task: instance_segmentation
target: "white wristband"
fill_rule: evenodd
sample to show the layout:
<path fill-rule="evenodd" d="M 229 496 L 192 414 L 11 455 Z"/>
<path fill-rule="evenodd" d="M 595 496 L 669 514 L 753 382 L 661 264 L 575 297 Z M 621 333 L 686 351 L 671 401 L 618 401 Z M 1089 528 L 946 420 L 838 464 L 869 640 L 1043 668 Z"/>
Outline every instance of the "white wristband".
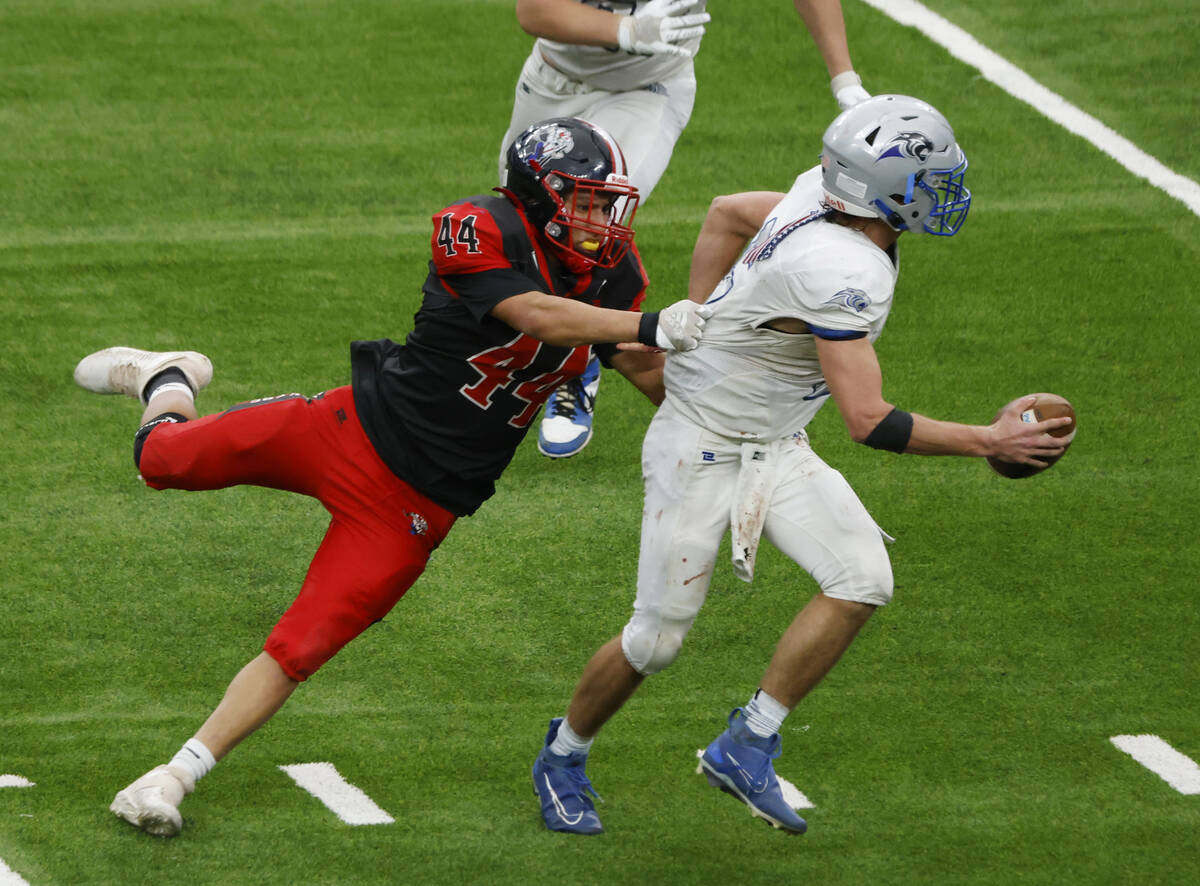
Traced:
<path fill-rule="evenodd" d="M 853 70 L 849 70 L 838 74 L 831 79 L 830 83 L 832 93 L 836 96 L 839 91 L 848 86 L 861 86 L 862 82 L 861 77 Z"/>

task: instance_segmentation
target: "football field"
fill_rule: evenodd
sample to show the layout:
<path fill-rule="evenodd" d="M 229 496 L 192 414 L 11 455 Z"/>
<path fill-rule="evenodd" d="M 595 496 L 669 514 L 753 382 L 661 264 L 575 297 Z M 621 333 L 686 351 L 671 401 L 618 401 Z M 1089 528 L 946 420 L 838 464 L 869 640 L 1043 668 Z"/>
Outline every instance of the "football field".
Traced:
<path fill-rule="evenodd" d="M 88 884 L 983 884 L 1179 884 L 1200 882 L 1200 459 L 1200 210 L 1150 182 L 871 1 L 843 0 L 852 54 L 868 91 L 915 94 L 943 110 L 970 160 L 971 218 L 954 239 L 905 237 L 894 309 L 878 348 L 888 400 L 929 416 L 981 424 L 1017 395 L 1051 390 L 1073 401 L 1080 429 L 1070 452 L 1047 474 L 1011 482 L 978 460 L 897 456 L 853 444 L 831 406 L 809 428 L 813 442 L 891 535 L 896 592 L 829 676 L 786 720 L 777 771 L 808 799 L 806 836 L 774 832 L 697 776 L 695 754 L 753 692 L 779 634 L 816 590 L 810 577 L 764 543 L 753 586 L 735 580 L 725 545 L 708 601 L 675 665 L 650 680 L 599 736 L 588 764 L 606 834 L 582 839 L 544 830 L 528 773 L 551 717 L 562 715 L 583 663 L 626 622 L 633 596 L 641 509 L 640 440 L 654 409 L 613 371 L 603 374 L 593 441 L 577 458 L 549 461 L 527 440 L 489 503 L 457 525 L 403 601 L 297 691 L 280 714 L 221 763 L 182 805 L 186 829 L 172 841 L 141 834 L 107 812 L 114 792 L 180 748 L 291 602 L 328 519 L 315 500 L 252 487 L 197 494 L 146 490 L 130 459 L 139 406 L 76 388 L 70 372 L 84 354 L 111 345 L 204 351 L 217 368 L 200 410 L 293 391 L 311 394 L 349 382 L 349 341 L 407 335 L 427 270 L 432 212 L 492 187 L 517 75 L 532 40 L 517 27 L 511 0 L 0 0 L 0 886 Z M 837 111 L 814 46 L 788 0 L 711 0 L 695 111 L 660 185 L 635 219 L 655 310 L 685 295 L 691 246 L 711 198 L 740 190 L 783 190 L 818 158 L 821 133 Z M 1200 32 L 1194 0 L 927 0 L 925 6 L 1180 177 L 1200 182 Z M 296 779 L 324 762 L 357 790 L 323 802 Z"/>

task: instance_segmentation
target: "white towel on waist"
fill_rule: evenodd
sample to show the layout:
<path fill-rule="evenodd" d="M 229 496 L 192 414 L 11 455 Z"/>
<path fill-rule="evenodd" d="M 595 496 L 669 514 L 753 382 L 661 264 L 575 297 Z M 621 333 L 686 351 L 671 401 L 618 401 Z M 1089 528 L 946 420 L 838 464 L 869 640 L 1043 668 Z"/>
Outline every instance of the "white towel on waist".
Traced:
<path fill-rule="evenodd" d="M 732 556 L 734 574 L 747 583 L 752 580 L 758 545 L 770 502 L 773 488 L 775 459 L 769 445 L 754 443 L 741 444 L 741 464 L 736 483 L 731 509 Z"/>

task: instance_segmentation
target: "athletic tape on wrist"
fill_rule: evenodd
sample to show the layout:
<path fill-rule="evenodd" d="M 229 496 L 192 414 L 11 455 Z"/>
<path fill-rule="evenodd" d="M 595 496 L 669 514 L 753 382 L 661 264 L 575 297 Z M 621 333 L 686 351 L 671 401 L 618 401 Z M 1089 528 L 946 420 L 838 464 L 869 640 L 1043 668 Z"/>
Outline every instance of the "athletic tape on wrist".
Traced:
<path fill-rule="evenodd" d="M 854 70 L 849 70 L 838 74 L 831 79 L 831 90 L 835 96 L 843 88 L 847 86 L 861 86 L 862 82 L 861 77 Z"/>

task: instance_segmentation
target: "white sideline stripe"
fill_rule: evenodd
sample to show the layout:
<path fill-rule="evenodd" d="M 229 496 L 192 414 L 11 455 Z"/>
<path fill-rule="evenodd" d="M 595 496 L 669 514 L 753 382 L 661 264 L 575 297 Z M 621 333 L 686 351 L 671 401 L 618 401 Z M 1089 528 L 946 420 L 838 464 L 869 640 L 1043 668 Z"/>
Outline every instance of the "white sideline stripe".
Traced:
<path fill-rule="evenodd" d="M 34 782 L 28 780 L 21 776 L 13 774 L 0 774 L 0 788 L 11 787 L 24 788 L 36 786 Z"/>
<path fill-rule="evenodd" d="M 943 47 L 954 57 L 979 70 L 985 78 L 1071 132 L 1080 136 L 1114 159 L 1133 174 L 1149 182 L 1185 204 L 1195 215 L 1200 215 L 1200 184 L 1173 171 L 1104 124 L 1045 87 L 1004 58 L 981 44 L 971 35 L 915 0 L 861 0 L 902 24 L 914 27 Z"/>
<path fill-rule="evenodd" d="M 28 882 L 18 874 L 10 869 L 2 859 L 0 859 L 0 886 L 29 886 Z"/>
<path fill-rule="evenodd" d="M 1110 738 L 1111 743 L 1167 782 L 1173 788 L 1184 795 L 1200 795 L 1200 768 L 1195 761 L 1173 748 L 1157 735 L 1141 734 L 1137 735 L 1118 735 Z"/>
<path fill-rule="evenodd" d="M 807 798 L 805 794 L 784 778 L 776 773 L 781 790 L 781 794 L 784 800 L 793 810 L 810 809 L 816 809 L 815 805 Z M 704 748 L 696 750 L 696 755 L 698 759 L 703 756 Z M 704 774 L 702 766 L 698 764 L 696 770 L 696 774 Z"/>
<path fill-rule="evenodd" d="M 317 798 L 341 820 L 350 825 L 392 824 L 395 820 L 360 789 L 346 781 L 331 763 L 323 762 L 304 764 L 280 765 L 279 768 L 289 775 L 299 786 Z"/>

